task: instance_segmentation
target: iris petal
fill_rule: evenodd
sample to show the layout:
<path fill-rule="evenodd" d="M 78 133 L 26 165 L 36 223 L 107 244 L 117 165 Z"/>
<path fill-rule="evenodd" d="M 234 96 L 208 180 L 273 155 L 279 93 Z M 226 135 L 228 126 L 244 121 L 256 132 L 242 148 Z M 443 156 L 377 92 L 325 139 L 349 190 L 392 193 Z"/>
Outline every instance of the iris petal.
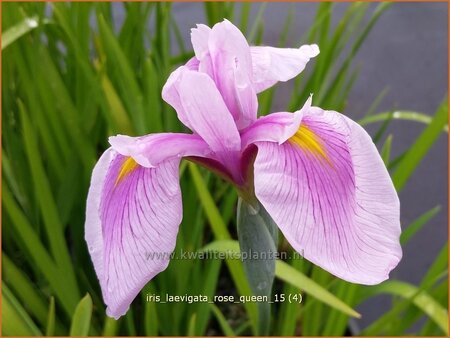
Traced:
<path fill-rule="evenodd" d="M 184 110 L 190 122 L 191 127 L 210 147 L 214 152 L 236 151 L 240 150 L 241 145 L 239 133 L 231 115 L 226 106 L 223 99 L 220 94 L 211 78 L 205 74 L 189 71 L 184 72 L 177 88 L 182 104 Z"/>
<path fill-rule="evenodd" d="M 178 133 L 158 133 L 139 137 L 132 137 L 124 135 L 119 135 L 108 138 L 112 148 L 122 155 L 130 157 L 140 165 L 147 168 L 156 167 L 160 163 L 169 159 L 173 159 L 190 156 L 206 157 L 210 155 L 212 151 L 203 139 L 198 135 Z"/>
<path fill-rule="evenodd" d="M 167 267 L 171 253 L 175 247 L 177 234 L 182 215 L 181 194 L 178 179 L 178 169 L 179 159 L 165 161 L 156 168 L 145 168 L 134 164 L 117 184 L 117 180 L 129 160 L 110 148 L 102 156 L 94 169 L 87 203 L 86 232 L 85 236 L 101 287 L 108 315 L 117 319 L 127 311 L 132 301 L 148 281 Z"/>
<path fill-rule="evenodd" d="M 277 81 L 287 81 L 293 78 L 302 72 L 309 60 L 319 54 L 319 49 L 317 45 L 313 44 L 311 45 L 304 45 L 299 48 L 286 48 L 264 47 L 251 47 L 251 51 L 253 70 L 253 81 L 256 92 L 258 93 L 263 91 L 274 85 Z"/>
<path fill-rule="evenodd" d="M 194 49 L 196 57 L 199 63 L 196 69 L 200 72 L 208 74 L 213 80 L 219 91 L 229 111 L 232 115 L 239 130 L 246 128 L 256 119 L 258 104 L 256 93 L 252 81 L 252 62 L 250 52 L 250 48 L 243 34 L 230 22 L 225 20 L 210 28 L 204 25 L 197 25 L 197 28 L 191 30 L 191 39 Z"/>
<path fill-rule="evenodd" d="M 285 142 L 297 132 L 301 124 L 304 113 L 310 109 L 311 105 L 312 96 L 307 100 L 302 108 L 294 113 L 282 112 L 274 113 L 261 117 L 248 128 L 242 131 L 242 148 L 244 149 L 251 144 L 260 141 L 269 141 L 281 144 Z"/>
<path fill-rule="evenodd" d="M 365 284 L 376 284 L 388 278 L 388 274 L 398 263 L 402 255 L 400 244 L 399 200 L 388 173 L 369 135 L 356 123 L 336 112 L 325 112 L 319 108 L 314 107 L 304 114 L 299 130 L 289 141 L 279 145 L 273 142 L 256 142 L 258 152 L 254 166 L 255 191 L 258 198 L 280 228 L 291 245 L 307 259 L 335 275 L 350 282 Z"/>

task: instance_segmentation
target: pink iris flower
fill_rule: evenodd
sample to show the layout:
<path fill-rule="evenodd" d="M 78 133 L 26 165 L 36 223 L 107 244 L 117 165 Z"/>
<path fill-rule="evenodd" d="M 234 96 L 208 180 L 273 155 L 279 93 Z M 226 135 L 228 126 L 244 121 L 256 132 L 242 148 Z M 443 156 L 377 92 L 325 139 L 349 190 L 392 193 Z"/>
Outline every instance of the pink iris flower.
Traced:
<path fill-rule="evenodd" d="M 278 112 L 257 119 L 257 94 L 280 81 L 286 81 L 298 75 L 310 59 L 319 53 L 318 45 L 304 45 L 297 49 L 265 47 L 250 47 L 241 32 L 227 20 L 210 27 L 200 25 L 190 31 L 195 57 L 172 73 L 162 91 L 162 98 L 176 110 L 179 120 L 194 133 L 162 133 L 136 137 L 118 135 L 109 139 L 111 147 L 105 151 L 94 168 L 88 197 L 85 236 L 107 308 L 107 315 L 117 318 L 126 313 L 132 301 L 148 281 L 169 266 L 169 254 L 149 258 L 148 253 L 172 253 L 175 247 L 178 229 L 182 219 L 182 202 L 179 181 L 179 164 L 183 157 L 212 169 L 234 185 L 243 199 L 250 203 L 257 198 L 274 220 L 289 243 L 307 259 L 338 277 L 351 282 L 370 285 L 382 282 L 401 259 L 399 209 L 399 200 L 389 175 L 370 136 L 355 122 L 339 113 L 311 106 L 311 97 L 296 113 Z"/>

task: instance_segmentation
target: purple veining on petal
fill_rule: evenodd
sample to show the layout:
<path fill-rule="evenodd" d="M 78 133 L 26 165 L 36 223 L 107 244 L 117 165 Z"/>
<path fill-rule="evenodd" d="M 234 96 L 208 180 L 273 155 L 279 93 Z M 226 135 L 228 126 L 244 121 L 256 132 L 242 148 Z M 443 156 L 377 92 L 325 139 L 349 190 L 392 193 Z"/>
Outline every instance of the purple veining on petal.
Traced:
<path fill-rule="evenodd" d="M 330 163 L 322 161 L 320 153 L 314 153 L 314 149 L 291 141 L 278 145 L 272 142 L 257 142 L 258 152 L 255 163 L 255 189 L 257 197 L 271 215 L 293 247 L 309 260 L 345 280 L 365 284 L 376 284 L 386 279 L 390 270 L 396 266 L 401 257 L 401 249 L 399 243 L 400 228 L 398 198 L 389 176 L 379 155 L 369 136 L 354 122 L 335 112 L 324 112 L 317 108 L 304 115 L 302 124 L 314 133 Z"/>

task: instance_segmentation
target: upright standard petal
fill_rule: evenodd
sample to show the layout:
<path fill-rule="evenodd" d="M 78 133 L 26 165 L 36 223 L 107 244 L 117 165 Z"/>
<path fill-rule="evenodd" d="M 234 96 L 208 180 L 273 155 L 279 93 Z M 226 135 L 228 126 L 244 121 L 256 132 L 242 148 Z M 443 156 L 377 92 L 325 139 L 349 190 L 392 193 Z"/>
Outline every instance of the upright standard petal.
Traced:
<path fill-rule="evenodd" d="M 181 194 L 178 179 L 178 169 L 179 159 L 162 161 L 157 168 L 145 168 L 140 166 L 132 159 L 119 154 L 111 148 L 102 155 L 94 169 L 87 200 L 85 235 L 95 270 L 100 282 L 104 301 L 107 306 L 107 314 L 116 319 L 126 313 L 132 301 L 149 280 L 166 268 L 171 254 L 175 247 L 178 229 L 182 216 Z"/>
<path fill-rule="evenodd" d="M 198 24 L 196 28 L 191 29 L 191 42 L 193 46 L 196 58 L 199 60 L 201 60 L 209 54 L 209 49 L 208 45 L 209 37 L 211 30 L 211 28 L 203 24 Z"/>
<path fill-rule="evenodd" d="M 295 135 L 282 145 L 271 142 L 257 142 L 258 152 L 254 165 L 255 194 L 278 225 L 291 245 L 307 259 L 335 275 L 350 282 L 365 284 L 376 284 L 388 278 L 388 274 L 398 263 L 402 255 L 399 238 L 401 232 L 399 218 L 399 200 L 388 173 L 369 135 L 356 123 L 336 112 L 324 111 L 318 108 L 312 108 L 303 117 L 300 127 Z"/>
<path fill-rule="evenodd" d="M 183 106 L 181 100 L 179 93 L 179 86 L 183 73 L 187 71 L 191 71 L 197 67 L 198 67 L 198 63 L 197 59 L 193 58 L 188 61 L 187 65 L 178 68 L 170 74 L 170 75 L 162 89 L 162 98 L 176 110 L 178 119 L 187 127 L 193 130 L 191 124 Z"/>
<path fill-rule="evenodd" d="M 240 149 L 240 140 L 238 131 L 235 122 L 213 80 L 206 74 L 191 70 L 185 66 L 181 66 L 172 73 L 163 88 L 162 95 L 163 99 L 173 107 L 176 111 L 179 119 L 183 124 L 202 137 L 210 146 L 213 151 L 231 150 L 235 151 Z"/>
<path fill-rule="evenodd" d="M 287 81 L 293 78 L 302 72 L 309 60 L 319 54 L 319 49 L 317 45 L 314 44 L 310 45 L 304 45 L 297 49 L 291 48 L 257 47 L 251 47 L 251 53 L 253 69 L 253 85 L 257 93 L 261 92 L 270 87 L 279 81 Z"/>
<path fill-rule="evenodd" d="M 239 156 L 241 149 L 241 142 L 240 135 L 234 120 L 214 82 L 207 74 L 189 70 L 185 68 L 178 72 L 177 79 L 166 85 L 163 91 L 163 98 L 177 110 L 178 116 L 183 118 L 183 123 L 187 126 L 206 142 L 210 149 L 209 157 L 221 163 L 226 169 L 235 181 L 240 182 L 242 178 L 239 169 Z M 201 155 L 192 154 L 187 156 L 205 157 Z"/>

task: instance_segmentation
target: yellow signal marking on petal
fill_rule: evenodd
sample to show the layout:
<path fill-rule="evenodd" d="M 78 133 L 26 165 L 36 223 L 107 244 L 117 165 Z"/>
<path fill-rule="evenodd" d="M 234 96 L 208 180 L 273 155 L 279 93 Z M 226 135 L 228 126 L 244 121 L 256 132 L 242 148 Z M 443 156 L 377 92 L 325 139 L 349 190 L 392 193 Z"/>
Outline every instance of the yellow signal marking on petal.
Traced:
<path fill-rule="evenodd" d="M 325 151 L 323 146 L 323 142 L 318 135 L 315 134 L 309 127 L 304 124 L 301 124 L 299 130 L 288 140 L 293 143 L 315 155 L 325 160 L 330 164 L 331 163 Z"/>
<path fill-rule="evenodd" d="M 123 163 L 120 170 L 115 183 L 115 186 L 129 174 L 133 171 L 138 167 L 138 163 L 131 157 L 128 157 Z"/>

